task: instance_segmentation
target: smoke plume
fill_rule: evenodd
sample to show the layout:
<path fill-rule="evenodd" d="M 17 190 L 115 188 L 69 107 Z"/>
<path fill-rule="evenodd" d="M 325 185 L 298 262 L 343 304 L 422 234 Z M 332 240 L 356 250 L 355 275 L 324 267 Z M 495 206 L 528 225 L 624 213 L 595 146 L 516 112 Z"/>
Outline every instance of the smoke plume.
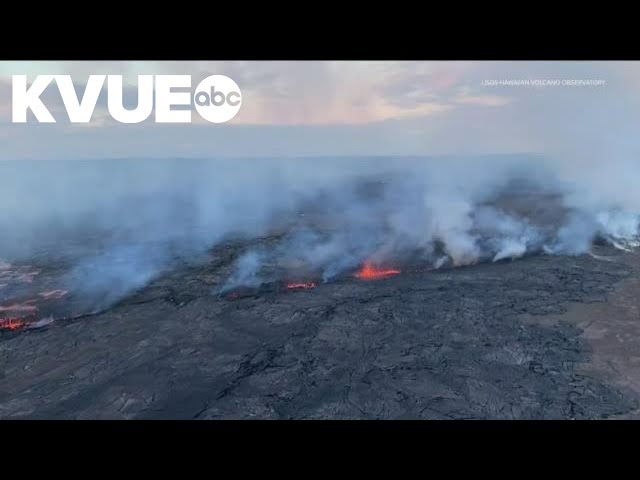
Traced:
<path fill-rule="evenodd" d="M 233 272 L 220 289 L 254 285 L 306 271 L 328 281 L 369 261 L 376 263 L 421 262 L 435 268 L 514 259 L 530 254 L 575 255 L 587 253 L 595 240 L 603 240 L 619 248 L 633 248 L 640 232 L 637 195 L 627 191 L 629 177 L 639 178 L 637 167 L 591 171 L 569 170 L 561 160 L 532 155 L 485 157 L 448 157 L 225 160 L 24 162 L 0 162 L 3 180 L 0 255 L 5 261 L 59 261 L 64 271 L 60 286 L 85 297 L 92 309 L 106 308 L 178 262 L 196 261 L 218 243 L 230 237 L 254 238 L 279 233 L 276 241 L 247 250 L 238 256 Z"/>

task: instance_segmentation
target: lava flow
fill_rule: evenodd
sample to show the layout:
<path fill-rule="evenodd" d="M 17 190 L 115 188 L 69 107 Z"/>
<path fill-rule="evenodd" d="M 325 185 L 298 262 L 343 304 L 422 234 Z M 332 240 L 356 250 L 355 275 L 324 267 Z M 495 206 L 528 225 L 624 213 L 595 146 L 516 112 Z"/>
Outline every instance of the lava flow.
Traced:
<path fill-rule="evenodd" d="M 39 328 L 40 324 L 44 325 L 43 320 L 35 321 L 39 312 L 39 308 L 32 304 L 36 300 L 28 300 L 26 302 L 3 306 L 0 305 L 0 313 L 6 312 L 10 315 L 0 319 L 0 330 L 9 330 L 13 331 L 28 328 Z"/>
<path fill-rule="evenodd" d="M 388 276 L 400 274 L 400 270 L 394 269 L 379 269 L 374 267 L 371 263 L 367 262 L 362 267 L 359 271 L 355 273 L 355 277 L 360 279 L 369 280 L 383 278 Z"/>
<path fill-rule="evenodd" d="M 293 290 L 294 289 L 309 289 L 317 287 L 315 282 L 302 282 L 300 283 L 288 283 L 287 285 L 287 289 Z"/>
<path fill-rule="evenodd" d="M 25 321 L 19 318 L 8 318 L 4 319 L 0 319 L 0 329 L 17 330 L 26 326 L 27 324 Z"/>

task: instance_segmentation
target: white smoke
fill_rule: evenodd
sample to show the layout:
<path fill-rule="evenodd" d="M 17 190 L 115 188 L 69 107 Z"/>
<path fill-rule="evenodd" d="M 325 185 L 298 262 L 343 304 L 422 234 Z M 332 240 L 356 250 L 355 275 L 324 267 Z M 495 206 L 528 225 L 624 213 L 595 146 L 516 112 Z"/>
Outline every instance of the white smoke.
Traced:
<path fill-rule="evenodd" d="M 308 225 L 292 227 L 292 232 L 265 253 L 271 263 L 304 266 L 303 270 L 317 272 L 327 281 L 368 261 L 385 263 L 407 260 L 429 262 L 433 268 L 468 265 L 483 261 L 516 259 L 528 254 L 577 255 L 589 253 L 595 240 L 600 238 L 619 248 L 627 248 L 638 241 L 640 216 L 619 208 L 617 203 L 603 202 L 611 208 L 602 211 L 602 204 L 587 202 L 576 204 L 581 188 L 586 199 L 597 185 L 581 185 L 576 181 L 568 189 L 559 173 L 535 157 L 523 158 L 514 156 L 510 158 L 449 158 L 446 163 L 424 160 L 404 163 L 400 168 L 391 167 L 372 173 L 365 179 L 347 176 L 352 181 L 331 185 L 318 185 L 316 190 L 307 190 L 307 197 L 332 221 L 328 227 Z M 377 195 L 361 196 L 356 193 L 361 184 L 374 184 L 379 179 Z M 459 173 L 476 171 L 469 179 Z M 312 192 L 318 195 L 314 203 Z"/>
<path fill-rule="evenodd" d="M 258 286 L 265 281 L 265 278 L 260 276 L 258 272 L 263 260 L 260 254 L 254 251 L 249 251 L 239 257 L 235 264 L 235 270 L 231 277 L 230 277 L 221 291 L 224 292 L 233 287 L 239 285 L 253 287 Z"/>
<path fill-rule="evenodd" d="M 0 172 L 6 186 L 0 193 L 2 202 L 0 257 L 8 261 L 56 258 L 69 267 L 59 286 L 87 298 L 90 308 L 104 308 L 142 286 L 177 263 L 206 257 L 206 251 L 231 235 L 249 239 L 284 231 L 281 239 L 244 252 L 223 288 L 267 282 L 292 272 L 310 272 L 327 282 L 369 260 L 381 264 L 399 261 L 423 261 L 435 268 L 518 258 L 528 254 L 576 255 L 588 253 L 597 238 L 620 248 L 633 248 L 639 237 L 638 194 L 619 190 L 629 187 L 628 177 L 637 178 L 639 168 L 627 163 L 624 176 L 620 169 L 598 170 L 598 174 L 568 169 L 564 162 L 536 156 L 515 155 L 490 157 L 357 158 L 170 161 L 34 162 L 30 164 L 0 163 Z"/>
<path fill-rule="evenodd" d="M 623 250 L 627 250 L 640 246 L 638 239 L 640 236 L 640 223 L 637 215 L 631 212 L 615 211 L 604 211 L 596 214 L 596 219 L 599 229 L 599 233 L 610 241 L 615 247 Z"/>

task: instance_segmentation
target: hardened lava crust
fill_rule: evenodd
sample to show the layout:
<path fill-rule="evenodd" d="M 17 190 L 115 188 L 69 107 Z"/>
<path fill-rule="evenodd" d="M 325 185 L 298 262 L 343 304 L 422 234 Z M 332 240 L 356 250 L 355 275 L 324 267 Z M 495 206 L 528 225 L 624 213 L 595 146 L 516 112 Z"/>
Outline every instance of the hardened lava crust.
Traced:
<path fill-rule="evenodd" d="M 0 333 L 0 418 L 111 419 L 337 419 L 347 418 L 370 419 L 573 419 L 634 417 L 640 405 L 640 373 L 633 358 L 638 349 L 638 254 L 595 245 L 592 255 L 568 256 L 533 255 L 516 260 L 434 270 L 417 270 L 370 278 L 347 274 L 328 283 L 309 281 L 218 293 L 232 269 L 232 262 L 246 245 L 230 242 L 213 249 L 205 263 L 174 268 L 101 313 L 63 316 L 37 328 L 4 328 Z M 73 304 L 73 294 L 48 294 L 59 302 Z"/>

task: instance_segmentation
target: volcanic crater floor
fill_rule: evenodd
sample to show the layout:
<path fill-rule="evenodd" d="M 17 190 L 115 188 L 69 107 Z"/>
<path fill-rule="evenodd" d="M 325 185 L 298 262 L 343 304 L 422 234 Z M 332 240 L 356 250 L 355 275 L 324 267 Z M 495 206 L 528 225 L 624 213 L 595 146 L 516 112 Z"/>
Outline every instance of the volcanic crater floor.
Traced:
<path fill-rule="evenodd" d="M 640 406 L 640 255 L 601 246 L 593 248 L 597 256 L 560 257 L 543 255 L 460 268 L 408 273 L 368 281 L 349 277 L 299 290 L 272 289 L 230 299 L 216 293 L 231 272 L 230 249 L 215 249 L 206 263 L 172 269 L 102 313 L 51 322 L 43 328 L 0 332 L 0 418 L 111 419 L 389 419 L 535 419 L 637 418 Z"/>

